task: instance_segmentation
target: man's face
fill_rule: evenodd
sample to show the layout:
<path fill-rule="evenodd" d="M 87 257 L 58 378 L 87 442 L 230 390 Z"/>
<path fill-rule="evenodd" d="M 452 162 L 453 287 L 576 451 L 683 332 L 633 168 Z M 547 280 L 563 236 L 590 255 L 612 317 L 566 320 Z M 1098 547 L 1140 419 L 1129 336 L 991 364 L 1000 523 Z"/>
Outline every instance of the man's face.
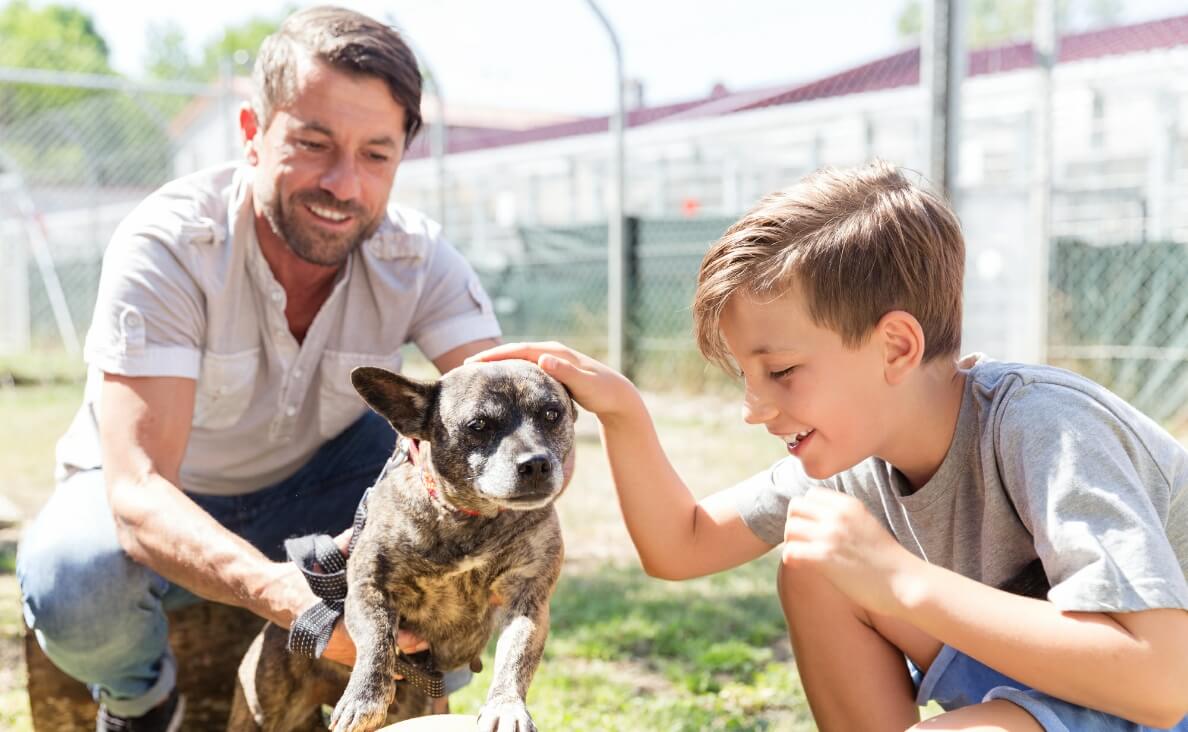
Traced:
<path fill-rule="evenodd" d="M 729 350 L 743 374 L 745 385 L 744 420 L 752 424 L 763 424 L 770 433 L 779 437 L 802 463 L 807 474 L 818 479 L 832 476 L 879 452 L 885 438 L 881 424 L 888 387 L 884 376 L 881 346 L 872 337 L 856 348 L 847 348 L 838 333 L 813 323 L 802 295 L 795 290 L 775 299 L 757 297 L 741 292 L 730 299 L 721 319 L 720 330 Z"/>
<path fill-rule="evenodd" d="M 404 109 L 394 100 L 385 81 L 376 77 L 344 73 L 311 58 L 299 62 L 296 91 L 292 102 L 277 106 L 267 128 L 257 132 L 251 142 L 256 168 L 253 189 L 258 213 L 264 215 L 274 233 L 301 259 L 319 265 L 338 266 L 378 228 L 383 219 L 398 164 L 405 146 Z"/>

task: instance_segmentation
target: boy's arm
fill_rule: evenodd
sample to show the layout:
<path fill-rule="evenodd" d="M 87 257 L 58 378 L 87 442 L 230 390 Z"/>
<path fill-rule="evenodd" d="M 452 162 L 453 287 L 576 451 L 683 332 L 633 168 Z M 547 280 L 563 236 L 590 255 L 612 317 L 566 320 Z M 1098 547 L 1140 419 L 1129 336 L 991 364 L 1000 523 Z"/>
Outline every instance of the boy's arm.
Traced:
<path fill-rule="evenodd" d="M 1188 714 L 1188 612 L 1180 609 L 1155 609 L 1129 613 L 1063 612 L 1050 602 L 1010 594 L 938 567 L 921 563 L 919 574 L 898 599 L 899 617 L 1018 681 L 1065 700 L 1105 711 L 1143 725 L 1162 729 L 1176 725 Z"/>
<path fill-rule="evenodd" d="M 595 414 L 600 422 L 602 436 L 624 520 L 645 570 L 652 576 L 673 580 L 697 577 L 737 566 L 770 551 L 771 546 L 758 538 L 744 522 L 727 494 L 719 493 L 698 502 L 675 471 L 663 451 L 650 416 L 638 391 L 627 378 L 593 359 L 557 343 L 510 343 L 485 352 L 471 360 L 525 359 L 537 362 L 545 372 L 564 383 L 581 406 Z"/>
<path fill-rule="evenodd" d="M 904 620 L 927 634 L 1025 684 L 1065 700 L 1104 711 L 1152 727 L 1170 727 L 1188 714 L 1188 612 L 1174 608 L 1127 613 L 1063 612 L 1050 602 L 1009 594 L 921 560 L 899 545 L 854 497 L 814 488 L 803 498 L 791 501 L 785 534 L 784 563 L 814 566 L 857 604 L 870 611 Z"/>

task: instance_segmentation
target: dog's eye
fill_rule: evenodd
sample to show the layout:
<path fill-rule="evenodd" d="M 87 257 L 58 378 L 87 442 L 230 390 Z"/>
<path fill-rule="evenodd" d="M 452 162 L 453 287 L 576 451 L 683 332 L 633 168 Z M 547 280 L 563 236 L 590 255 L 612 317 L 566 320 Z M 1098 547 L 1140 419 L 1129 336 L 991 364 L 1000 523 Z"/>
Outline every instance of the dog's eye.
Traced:
<path fill-rule="evenodd" d="M 560 411 L 554 408 L 549 408 L 544 411 L 543 415 L 545 420 L 549 422 L 554 422 L 558 420 L 560 416 Z"/>
<path fill-rule="evenodd" d="M 467 423 L 467 427 L 473 432 L 480 433 L 486 430 L 488 426 L 487 420 L 483 418 L 476 418 Z"/>

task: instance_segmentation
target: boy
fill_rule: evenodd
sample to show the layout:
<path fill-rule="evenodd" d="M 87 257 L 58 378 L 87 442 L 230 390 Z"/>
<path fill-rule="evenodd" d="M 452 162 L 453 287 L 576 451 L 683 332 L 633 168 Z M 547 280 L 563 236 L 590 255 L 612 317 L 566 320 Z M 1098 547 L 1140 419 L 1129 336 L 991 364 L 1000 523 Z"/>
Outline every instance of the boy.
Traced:
<path fill-rule="evenodd" d="M 1188 453 L 1162 429 L 1101 386 L 1056 368 L 995 362 L 978 355 L 959 359 L 964 242 L 955 216 L 944 203 L 883 162 L 850 171 L 822 171 L 762 200 L 716 243 L 703 259 L 693 310 L 698 346 L 707 357 L 743 376 L 745 420 L 784 440 L 792 457 L 725 491 L 696 501 L 668 463 L 639 394 L 625 377 L 559 344 L 507 344 L 474 358 L 529 358 L 568 386 L 579 403 L 598 416 L 625 520 L 646 572 L 669 580 L 696 577 L 740 565 L 784 542 L 778 587 L 800 673 L 814 716 L 822 730 L 1136 730 L 1150 727 L 1188 730 L 1188 499 Z M 935 699 L 948 712 L 920 723 L 917 706 Z"/>

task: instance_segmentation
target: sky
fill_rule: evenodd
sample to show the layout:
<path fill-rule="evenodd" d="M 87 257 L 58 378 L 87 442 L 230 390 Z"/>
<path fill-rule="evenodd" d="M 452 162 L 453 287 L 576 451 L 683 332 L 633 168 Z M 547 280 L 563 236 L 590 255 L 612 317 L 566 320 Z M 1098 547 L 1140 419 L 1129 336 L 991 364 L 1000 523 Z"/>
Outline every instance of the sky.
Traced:
<path fill-rule="evenodd" d="M 896 35 L 896 21 L 905 0 L 597 0 L 620 38 L 626 76 L 640 80 L 647 105 L 704 97 L 717 82 L 736 90 L 807 80 L 888 54 L 910 45 Z M 604 114 L 613 107 L 614 65 L 609 37 L 584 0 L 338 0 L 340 4 L 398 24 L 440 80 L 446 104 L 538 110 L 572 114 Z M 54 0 L 88 10 L 111 48 L 114 69 L 133 77 L 142 75 L 145 29 L 150 21 L 172 19 L 185 28 L 195 51 L 225 26 L 255 16 L 270 16 L 281 3 L 276 0 L 204 0 L 186 3 L 146 0 Z M 1121 20 L 1133 22 L 1188 12 L 1185 0 L 1124 0 Z"/>

